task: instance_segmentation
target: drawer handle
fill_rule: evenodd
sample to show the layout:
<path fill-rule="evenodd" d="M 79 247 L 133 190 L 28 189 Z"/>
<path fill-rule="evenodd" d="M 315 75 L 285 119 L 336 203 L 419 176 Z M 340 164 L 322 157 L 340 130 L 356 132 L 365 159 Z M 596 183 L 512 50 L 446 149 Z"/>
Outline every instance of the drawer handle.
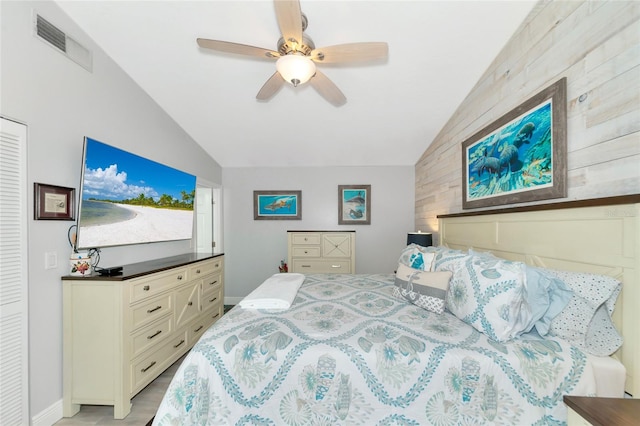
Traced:
<path fill-rule="evenodd" d="M 152 339 L 158 335 L 163 331 L 159 330 L 157 331 L 153 334 L 149 336 L 147 336 L 147 339 L 151 340 Z"/>
<path fill-rule="evenodd" d="M 312 266 L 310 265 L 301 265 L 301 267 L 305 268 L 309 268 Z"/>
<path fill-rule="evenodd" d="M 338 264 L 339 265 L 332 264 L 331 267 L 334 268 L 339 268 L 342 266 Z"/>
<path fill-rule="evenodd" d="M 200 272 L 200 269 L 197 269 L 196 272 L 198 274 L 200 274 L 201 270 Z"/>
<path fill-rule="evenodd" d="M 179 343 L 173 346 L 174 348 L 178 348 L 180 346 L 185 343 L 185 341 L 183 338 Z"/>
<path fill-rule="evenodd" d="M 144 291 L 148 291 L 150 290 L 150 286 L 149 285 L 145 285 L 143 288 Z"/>
<path fill-rule="evenodd" d="M 192 306 L 193 304 L 192 300 L 191 302 L 190 300 L 188 303 L 188 306 Z"/>
<path fill-rule="evenodd" d="M 215 298 L 209 300 L 210 303 L 215 302 L 213 301 L 217 300 L 217 297 L 213 297 Z"/>
<path fill-rule="evenodd" d="M 147 314 L 148 312 L 149 314 L 154 312 L 162 308 L 163 307 L 159 305 L 152 309 L 147 310 Z"/>
<path fill-rule="evenodd" d="M 201 330 L 205 326 L 201 325 L 196 329 L 195 328 L 194 332 L 197 332 Z"/>
<path fill-rule="evenodd" d="M 183 278 L 183 276 L 182 275 L 178 275 L 177 278 L 178 280 L 182 280 Z"/>
<path fill-rule="evenodd" d="M 308 254 L 308 251 L 306 250 L 305 249 L 304 254 Z"/>
<path fill-rule="evenodd" d="M 156 363 L 154 360 L 150 365 L 145 368 L 143 368 L 142 367 L 141 372 L 144 373 L 154 366 Z"/>
<path fill-rule="evenodd" d="M 308 241 L 308 238 L 306 237 L 304 237 L 304 241 Z"/>
<path fill-rule="evenodd" d="M 218 280 L 215 280 L 213 281 L 208 284 L 213 285 L 217 284 Z"/>
<path fill-rule="evenodd" d="M 219 262 L 218 264 L 217 262 L 214 267 L 217 268 L 220 266 Z"/>
<path fill-rule="evenodd" d="M 214 319 L 218 317 L 219 315 L 219 313 L 217 313 L 211 317 L 213 318 L 211 319 Z"/>

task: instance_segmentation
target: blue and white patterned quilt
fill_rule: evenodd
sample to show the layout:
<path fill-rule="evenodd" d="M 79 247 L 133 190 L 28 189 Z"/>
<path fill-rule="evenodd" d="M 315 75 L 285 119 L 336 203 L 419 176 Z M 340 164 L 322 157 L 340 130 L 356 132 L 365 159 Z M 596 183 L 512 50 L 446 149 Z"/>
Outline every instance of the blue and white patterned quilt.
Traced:
<path fill-rule="evenodd" d="M 545 425 L 566 424 L 566 408 L 562 401 L 563 394 L 592 395 L 596 393 L 593 373 L 584 353 L 564 342 L 526 335 L 506 344 L 493 341 L 447 312 L 441 315 L 429 312 L 392 296 L 394 275 L 308 275 L 291 308 L 285 311 L 259 311 L 234 308 L 206 332 L 185 359 L 173 379 L 155 417 L 154 425 L 481 425 Z"/>

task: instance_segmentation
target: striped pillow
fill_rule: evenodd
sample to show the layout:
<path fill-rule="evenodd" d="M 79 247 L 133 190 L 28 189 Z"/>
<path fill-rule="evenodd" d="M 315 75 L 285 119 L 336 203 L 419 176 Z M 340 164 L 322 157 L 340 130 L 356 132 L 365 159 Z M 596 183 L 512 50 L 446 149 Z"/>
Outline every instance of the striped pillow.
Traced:
<path fill-rule="evenodd" d="M 443 314 L 446 303 L 446 297 L 449 285 L 449 281 L 452 275 L 451 271 L 429 272 L 415 269 L 400 263 L 397 270 L 395 280 L 395 286 L 393 290 L 394 296 L 404 299 L 422 308 L 439 314 Z"/>

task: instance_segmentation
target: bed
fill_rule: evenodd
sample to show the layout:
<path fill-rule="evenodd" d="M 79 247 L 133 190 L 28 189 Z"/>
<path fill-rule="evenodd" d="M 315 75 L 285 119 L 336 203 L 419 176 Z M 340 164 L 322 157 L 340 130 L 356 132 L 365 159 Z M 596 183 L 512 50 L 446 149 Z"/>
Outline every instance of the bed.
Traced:
<path fill-rule="evenodd" d="M 561 337 L 548 335 L 542 337 L 535 330 L 514 334 L 503 330 L 489 318 L 461 314 L 453 307 L 441 313 L 409 301 L 397 293 L 403 282 L 400 277 L 401 261 L 397 273 L 369 275 L 307 275 L 291 306 L 285 310 L 233 309 L 204 334 L 177 371 L 154 419 L 154 425 L 277 424 L 302 425 L 364 424 L 442 425 L 459 424 L 565 424 L 567 414 L 563 395 L 622 396 L 625 390 L 632 395 L 638 383 L 637 352 L 632 349 L 637 339 L 638 301 L 637 295 L 639 244 L 637 238 L 640 203 L 594 207 L 579 207 L 530 212 L 448 216 L 439 218 L 440 245 L 424 274 L 453 272 L 450 282 L 457 282 L 460 265 L 443 255 L 464 256 L 469 265 L 483 265 L 482 272 L 495 271 L 496 264 L 521 274 L 521 264 L 615 278 L 624 285 L 606 296 L 610 305 L 606 309 L 625 343 L 610 356 L 594 355 Z"/>

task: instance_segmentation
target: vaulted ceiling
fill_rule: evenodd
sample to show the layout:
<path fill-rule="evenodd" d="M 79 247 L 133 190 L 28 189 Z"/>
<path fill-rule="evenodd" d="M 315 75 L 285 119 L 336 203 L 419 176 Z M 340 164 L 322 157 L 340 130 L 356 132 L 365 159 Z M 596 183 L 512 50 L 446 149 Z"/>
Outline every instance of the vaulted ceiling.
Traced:
<path fill-rule="evenodd" d="M 288 84 L 268 102 L 256 101 L 256 94 L 275 70 L 275 62 L 203 49 L 196 44 L 197 37 L 229 41 L 276 50 L 280 35 L 273 2 L 269 0 L 237 1 L 58 1 L 61 8 L 199 144 L 224 167 L 413 165 L 442 128 L 533 7 L 535 1 L 379 1 L 301 0 L 301 7 L 309 22 L 306 32 L 319 47 L 352 42 L 383 41 L 389 44 L 389 60 L 355 65 L 320 65 L 319 69 L 339 87 L 347 98 L 347 103 L 339 107 L 332 106 L 307 84 L 295 88 Z"/>

